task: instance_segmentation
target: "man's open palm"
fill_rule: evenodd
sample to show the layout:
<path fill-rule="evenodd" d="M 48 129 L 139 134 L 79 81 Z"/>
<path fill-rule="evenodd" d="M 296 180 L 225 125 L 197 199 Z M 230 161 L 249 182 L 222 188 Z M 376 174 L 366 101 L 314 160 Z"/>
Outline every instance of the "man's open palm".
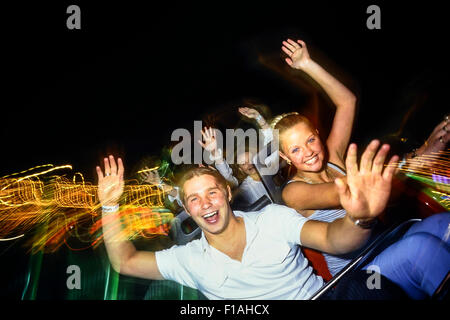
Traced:
<path fill-rule="evenodd" d="M 110 155 L 109 158 L 104 158 L 104 164 L 105 170 L 104 174 L 99 166 L 96 167 L 98 178 L 98 195 L 100 202 L 102 206 L 110 206 L 118 204 L 120 198 L 123 192 L 124 188 L 124 181 L 123 177 L 124 173 L 124 167 L 121 158 L 118 158 L 117 163 L 112 155 Z"/>
<path fill-rule="evenodd" d="M 356 219 L 362 219 L 373 218 L 379 215 L 385 209 L 390 195 L 392 179 L 396 167 L 395 164 L 398 160 L 397 155 L 391 158 L 388 165 L 385 168 L 384 163 L 389 149 L 389 145 L 384 145 L 378 150 L 380 142 L 377 140 L 373 140 L 366 149 L 362 155 L 359 170 L 357 163 L 357 148 L 354 143 L 349 146 L 346 162 L 347 176 L 346 182 L 342 179 L 336 179 L 336 184 L 338 188 L 341 204 L 350 216 Z"/>

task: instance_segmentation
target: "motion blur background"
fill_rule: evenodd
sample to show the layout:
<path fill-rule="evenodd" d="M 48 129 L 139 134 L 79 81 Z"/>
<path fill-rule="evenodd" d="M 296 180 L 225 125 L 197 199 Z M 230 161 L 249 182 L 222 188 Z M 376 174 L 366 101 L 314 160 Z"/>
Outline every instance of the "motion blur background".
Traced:
<path fill-rule="evenodd" d="M 269 3 L 193 2 L 148 4 L 75 1 L 41 2 L 2 5 L 2 87 L 2 113 L 0 131 L 2 146 L 0 174 L 4 175 L 47 163 L 58 165 L 70 163 L 90 181 L 95 182 L 95 167 L 108 152 L 124 157 L 126 166 L 130 167 L 146 154 L 158 154 L 163 146 L 169 144 L 171 132 L 177 128 L 193 129 L 193 122 L 215 112 L 224 126 L 234 126 L 238 120 L 236 106 L 245 98 L 255 98 L 269 106 L 273 115 L 292 110 L 302 111 L 313 103 L 312 88 L 318 89 L 299 72 L 293 72 L 285 65 L 280 43 L 287 37 L 307 41 L 311 55 L 357 93 L 360 102 L 352 141 L 364 144 L 374 138 L 381 138 L 396 133 L 408 138 L 408 147 L 419 146 L 449 109 L 447 105 L 448 86 L 445 13 L 440 2 L 423 4 L 401 1 L 393 3 L 385 1 L 331 2 L 278 1 Z M 381 7 L 381 30 L 369 30 L 366 26 L 367 8 L 372 3 Z M 81 10 L 81 30 L 67 30 L 67 6 L 77 3 Z M 330 102 L 323 94 L 319 94 L 320 117 L 326 130 L 334 113 Z M 411 115 L 403 125 L 402 120 L 409 111 Z"/>
<path fill-rule="evenodd" d="M 171 133 L 178 128 L 192 130 L 195 119 L 224 128 L 250 124 L 241 122 L 236 107 L 249 99 L 268 105 L 267 118 L 288 111 L 301 111 L 320 123 L 319 128 L 325 136 L 335 113 L 331 102 L 311 80 L 286 66 L 280 43 L 287 38 L 302 39 L 307 43 L 311 56 L 357 94 L 359 103 L 352 140 L 363 146 L 375 137 L 395 143 L 395 151 L 409 151 L 423 142 L 448 111 L 447 98 L 449 85 L 448 72 L 446 11 L 441 8 L 442 3 L 428 1 L 426 5 L 407 1 L 353 1 L 311 1 L 282 1 L 233 3 L 229 1 L 150 3 L 83 1 L 35 1 L 1 5 L 1 120 L 0 131 L 1 143 L 0 176 L 49 163 L 56 165 L 71 164 L 74 170 L 60 172 L 70 175 L 79 170 L 90 183 L 96 183 L 95 167 L 109 153 L 124 158 L 127 174 L 146 155 L 158 156 L 170 142 Z M 121 278 L 121 286 L 111 289 L 109 268 L 104 249 L 74 251 L 64 246 L 55 253 L 31 256 L 20 240 L 1 243 L 0 251 L 0 296 L 15 299 L 112 299 L 159 299 L 166 290 L 151 283 Z M 66 290 L 67 268 L 69 264 L 82 265 L 84 291 Z M 368 30 L 366 7 L 375 3 L 381 7 L 381 30 Z M 81 30 L 67 30 L 67 6 L 77 4 L 81 10 Z M 188 296 L 186 288 L 173 287 L 180 300 Z M 198 298 L 196 293 L 191 293 L 191 298 Z"/>

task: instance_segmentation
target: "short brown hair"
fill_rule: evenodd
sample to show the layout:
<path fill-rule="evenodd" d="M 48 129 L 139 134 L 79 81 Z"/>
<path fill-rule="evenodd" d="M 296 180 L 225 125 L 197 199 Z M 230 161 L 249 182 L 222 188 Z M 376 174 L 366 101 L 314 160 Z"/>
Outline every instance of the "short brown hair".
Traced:
<path fill-rule="evenodd" d="M 206 167 L 194 167 L 185 172 L 178 184 L 179 188 L 179 193 L 181 201 L 185 204 L 185 199 L 184 184 L 189 180 L 195 177 L 198 177 L 204 175 L 209 175 L 215 178 L 215 179 L 218 184 L 226 193 L 228 196 L 227 182 L 225 179 L 217 170 Z"/>

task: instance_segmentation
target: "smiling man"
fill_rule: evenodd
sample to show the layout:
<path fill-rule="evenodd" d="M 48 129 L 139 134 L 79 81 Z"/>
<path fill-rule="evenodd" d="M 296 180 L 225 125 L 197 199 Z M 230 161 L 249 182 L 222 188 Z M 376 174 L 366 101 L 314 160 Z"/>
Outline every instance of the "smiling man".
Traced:
<path fill-rule="evenodd" d="M 181 182 L 186 210 L 203 231 L 202 239 L 189 243 L 186 247 L 179 247 L 156 253 L 157 262 L 165 277 L 199 289 L 210 299 L 306 299 L 323 285 L 323 280 L 314 274 L 306 259 L 302 258 L 299 243 L 299 232 L 306 220 L 291 209 L 284 206 L 270 205 L 260 212 L 233 212 L 230 206 L 231 194 L 225 180 L 218 172 L 205 168 L 197 168 L 188 172 Z M 173 268 L 173 258 L 181 262 L 183 274 L 180 278 L 180 266 Z"/>
<path fill-rule="evenodd" d="M 183 246 L 176 246 L 157 252 L 138 251 L 130 241 L 114 241 L 114 235 L 121 230 L 119 225 L 104 224 L 104 240 L 110 261 L 115 271 L 128 275 L 150 279 L 163 279 L 172 280 L 199 290 L 209 299 L 309 299 L 323 284 L 323 279 L 315 274 L 300 250 L 300 245 L 334 254 L 348 253 L 361 247 L 371 234 L 370 222 L 384 210 L 390 194 L 392 177 L 398 157 L 393 157 L 387 167 L 383 166 L 389 147 L 385 145 L 378 149 L 378 144 L 370 144 L 365 151 L 359 170 L 356 161 L 356 145 L 350 145 L 346 162 L 348 170 L 347 180 L 336 179 L 342 205 L 346 210 L 346 216 L 331 223 L 306 219 L 291 208 L 274 204 L 267 206 L 259 212 L 233 212 L 230 206 L 231 194 L 225 180 L 217 171 L 207 168 L 196 168 L 187 172 L 180 183 L 181 197 L 185 209 L 203 231 L 201 239 L 194 240 Z M 123 163 L 119 157 L 117 165 L 114 156 L 104 159 L 105 173 L 97 166 L 99 182 L 98 191 L 104 217 L 117 214 L 119 208 L 118 201 L 123 192 Z M 396 250 L 405 251 L 401 243 L 377 261 L 381 269 L 385 260 L 394 268 L 406 264 L 398 259 Z M 448 262 L 448 252 L 445 260 L 423 261 L 428 268 Z M 438 275 L 428 290 L 432 293 L 445 275 Z M 407 273 L 408 282 L 430 283 Z M 417 259 L 413 251 L 410 256 L 403 254 L 400 259 Z M 427 248 L 426 252 L 434 252 L 440 248 Z M 400 279 L 400 286 L 404 279 Z M 359 281 L 363 286 L 365 282 Z"/>
<path fill-rule="evenodd" d="M 219 172 L 204 167 L 200 167 L 189 171 L 183 178 L 180 184 L 184 187 L 180 191 L 185 209 L 189 208 L 187 211 L 204 232 L 210 235 L 214 235 L 223 234 L 224 231 L 229 232 L 227 228 L 230 224 L 229 203 L 231 199 L 231 193 L 230 188 L 226 183 L 224 179 Z"/>

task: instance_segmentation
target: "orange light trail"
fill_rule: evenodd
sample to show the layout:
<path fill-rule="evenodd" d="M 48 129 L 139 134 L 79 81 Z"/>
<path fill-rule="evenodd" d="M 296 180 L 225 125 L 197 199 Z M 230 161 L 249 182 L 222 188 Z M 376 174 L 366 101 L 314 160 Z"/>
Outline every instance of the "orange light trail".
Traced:
<path fill-rule="evenodd" d="M 414 158 L 407 160 L 405 165 L 400 170 L 406 173 L 410 173 L 417 174 L 430 177 L 433 175 L 437 175 L 446 177 L 450 177 L 450 152 L 448 149 L 447 151 L 435 152 L 429 155 L 417 156 Z"/>
<path fill-rule="evenodd" d="M 86 248 L 100 244 L 102 239 L 101 209 L 97 196 L 97 186 L 87 183 L 81 173 L 75 173 L 71 180 L 63 176 L 45 176 L 54 170 L 73 169 L 70 165 L 58 166 L 44 165 L 32 168 L 0 178 L 0 238 L 4 241 L 17 239 L 35 229 L 39 229 L 33 238 L 26 242 L 33 252 L 39 251 L 54 252 L 63 244 L 67 243 L 67 238 L 74 237 L 86 244 Z M 167 236 L 173 214 L 164 208 L 164 198 L 166 190 L 162 190 L 154 185 L 146 185 L 126 184 L 121 201 L 122 205 L 118 216 L 123 228 L 117 239 L 134 239 L 138 237 L 150 237 L 163 234 Z M 37 169 L 43 170 L 36 173 L 28 173 Z M 77 176 L 81 177 L 81 182 L 76 181 Z M 46 226 L 42 228 L 35 228 L 39 226 Z M 20 174 L 28 174 L 20 177 Z"/>

